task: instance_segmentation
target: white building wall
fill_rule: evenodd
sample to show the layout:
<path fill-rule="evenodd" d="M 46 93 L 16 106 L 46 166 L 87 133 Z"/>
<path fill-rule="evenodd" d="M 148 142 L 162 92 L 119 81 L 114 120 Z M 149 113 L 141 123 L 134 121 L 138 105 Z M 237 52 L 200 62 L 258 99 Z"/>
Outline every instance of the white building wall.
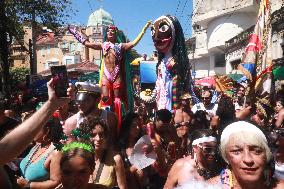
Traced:
<path fill-rule="evenodd" d="M 207 33 L 208 44 L 208 48 L 209 52 L 215 48 L 213 47 L 221 47 L 225 45 L 225 41 L 226 41 L 232 38 L 243 31 L 247 29 L 256 23 L 256 15 L 252 13 L 238 13 L 230 17 L 226 16 L 219 17 L 208 24 Z"/>
<path fill-rule="evenodd" d="M 283 57 L 283 53 L 282 48 L 279 47 L 281 47 L 281 43 L 283 43 L 284 41 L 283 36 L 279 33 L 276 32 L 272 34 L 272 59 L 276 59 L 281 58 Z"/>
<path fill-rule="evenodd" d="M 209 72 L 210 66 L 209 68 L 210 64 L 209 65 L 210 61 L 210 57 L 203 57 L 201 58 L 192 60 L 191 63 L 193 72 L 195 69 L 196 74 L 195 78 L 201 78 L 209 76 Z"/>
<path fill-rule="evenodd" d="M 194 0 L 192 5 L 197 9 L 193 14 L 192 22 L 193 30 L 193 35 L 196 39 L 196 44 L 195 53 L 189 55 L 190 62 L 196 62 L 196 78 L 211 76 L 218 74 L 223 74 L 230 73 L 232 69 L 230 62 L 241 58 L 242 54 L 236 55 L 232 55 L 227 59 L 226 57 L 226 65 L 223 67 L 215 67 L 215 56 L 219 54 L 224 54 L 225 46 L 225 41 L 226 41 L 237 35 L 255 24 L 258 12 L 258 4 L 253 0 L 245 0 L 241 1 L 237 0 L 208 0 L 200 1 Z M 203 30 L 198 30 L 195 28 L 200 28 Z M 194 27 L 197 25 L 201 27 Z"/>
<path fill-rule="evenodd" d="M 232 65 L 231 67 L 231 62 L 241 59 L 242 59 L 243 55 L 244 51 L 245 53 L 245 48 L 241 48 L 243 49 L 239 49 L 233 52 L 227 54 L 226 59 L 226 66 L 225 68 L 226 74 L 234 72 L 236 72 L 236 70 L 233 70 Z"/>

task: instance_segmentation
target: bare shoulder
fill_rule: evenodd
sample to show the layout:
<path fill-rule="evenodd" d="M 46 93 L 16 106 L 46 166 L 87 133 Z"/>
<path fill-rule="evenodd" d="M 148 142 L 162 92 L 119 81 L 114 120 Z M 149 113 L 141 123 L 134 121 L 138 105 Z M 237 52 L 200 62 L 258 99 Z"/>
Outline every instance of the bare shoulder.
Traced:
<path fill-rule="evenodd" d="M 284 187 L 284 181 L 278 181 L 273 188 L 274 189 L 283 189 Z"/>
<path fill-rule="evenodd" d="M 72 116 L 67 119 L 64 124 L 64 132 L 65 134 L 69 134 L 70 130 L 74 129 L 76 126 L 76 114 Z"/>
<path fill-rule="evenodd" d="M 279 112 L 280 115 L 284 115 L 284 108 L 282 108 Z"/>
<path fill-rule="evenodd" d="M 173 167 L 177 168 L 175 169 L 187 168 L 192 167 L 192 163 L 193 161 L 190 156 L 188 156 L 177 160 L 174 164 Z"/>
<path fill-rule="evenodd" d="M 55 151 L 54 149 L 50 155 L 51 158 L 54 159 L 60 159 L 62 155 L 62 152 L 59 151 L 55 149 Z"/>

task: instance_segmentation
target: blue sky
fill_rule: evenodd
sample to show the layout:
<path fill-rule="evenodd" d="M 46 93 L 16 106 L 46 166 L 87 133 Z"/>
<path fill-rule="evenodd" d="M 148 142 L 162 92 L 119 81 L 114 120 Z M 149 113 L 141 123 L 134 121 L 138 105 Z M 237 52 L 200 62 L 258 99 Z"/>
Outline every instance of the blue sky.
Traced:
<path fill-rule="evenodd" d="M 130 40 L 135 39 L 140 32 L 142 28 L 148 20 L 154 20 L 162 15 L 169 14 L 177 16 L 183 28 L 184 33 L 187 40 L 191 35 L 191 22 L 190 15 L 192 11 L 192 0 L 72 0 L 74 8 L 79 12 L 76 15 L 72 16 L 68 23 L 78 23 L 86 25 L 89 15 L 94 11 L 101 7 L 112 15 L 115 24 L 119 29 L 123 30 Z M 151 55 L 154 49 L 155 49 L 151 38 L 150 30 L 148 30 L 142 39 L 139 43 L 135 48 L 140 54 L 145 54 Z"/>

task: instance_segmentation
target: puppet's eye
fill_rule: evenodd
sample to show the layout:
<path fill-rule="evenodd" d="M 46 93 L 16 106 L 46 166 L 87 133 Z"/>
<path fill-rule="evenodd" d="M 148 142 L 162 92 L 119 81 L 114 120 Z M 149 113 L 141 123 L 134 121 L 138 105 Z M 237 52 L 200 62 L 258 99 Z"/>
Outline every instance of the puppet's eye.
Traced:
<path fill-rule="evenodd" d="M 163 26 L 162 24 L 159 28 L 160 33 L 161 32 L 165 32 L 168 31 L 169 27 L 168 25 L 164 24 Z"/>
<path fill-rule="evenodd" d="M 155 31 L 154 28 L 151 28 L 151 35 L 154 36 L 155 35 Z"/>

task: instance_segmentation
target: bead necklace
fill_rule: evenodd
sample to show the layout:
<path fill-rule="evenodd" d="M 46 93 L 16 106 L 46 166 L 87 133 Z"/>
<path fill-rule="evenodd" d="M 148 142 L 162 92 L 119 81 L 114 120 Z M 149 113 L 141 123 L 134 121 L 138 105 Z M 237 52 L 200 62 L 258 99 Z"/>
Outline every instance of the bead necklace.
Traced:
<path fill-rule="evenodd" d="M 233 178 L 232 173 L 230 169 L 223 169 L 220 176 L 221 178 L 221 183 L 228 186 L 229 189 L 232 189 L 233 187 Z"/>
<path fill-rule="evenodd" d="M 30 165 L 38 159 L 41 155 L 45 153 L 48 148 L 49 148 L 50 144 L 42 149 L 44 149 L 44 151 L 42 151 L 39 155 L 34 158 L 33 158 L 35 154 L 39 151 L 40 147 L 40 144 L 37 144 L 35 147 L 35 148 L 32 154 L 30 155 L 29 160 L 28 160 L 23 172 L 24 172 L 24 176 L 25 174 L 27 169 L 29 165 Z"/>
<path fill-rule="evenodd" d="M 219 174 L 219 169 L 214 170 L 216 169 L 211 170 L 206 168 L 204 168 L 200 167 L 197 160 L 195 160 L 196 165 L 197 169 L 197 173 L 201 176 L 206 180 L 207 180 Z"/>

